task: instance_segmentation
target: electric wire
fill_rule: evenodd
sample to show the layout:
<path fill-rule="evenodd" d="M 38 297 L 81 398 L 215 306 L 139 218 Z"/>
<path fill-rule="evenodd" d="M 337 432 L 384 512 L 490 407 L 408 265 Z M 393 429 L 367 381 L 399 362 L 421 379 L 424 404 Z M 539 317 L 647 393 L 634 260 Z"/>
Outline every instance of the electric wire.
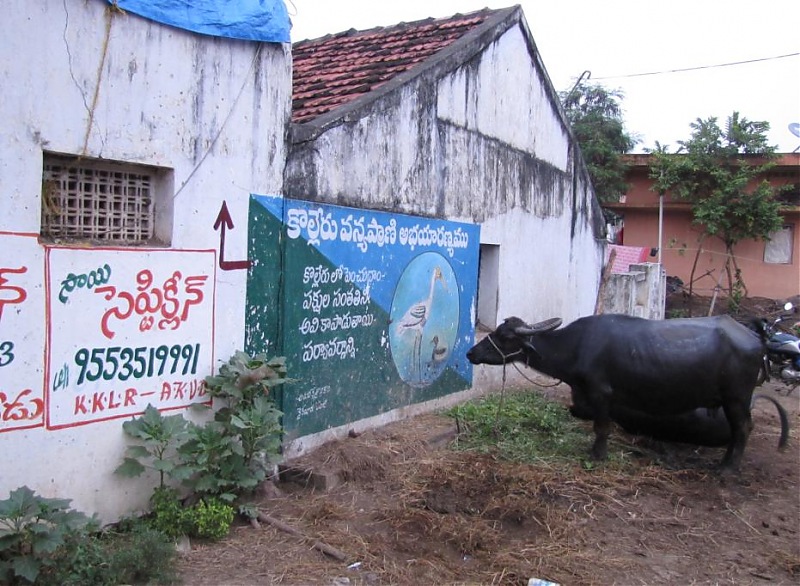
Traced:
<path fill-rule="evenodd" d="M 800 56 L 800 52 L 786 54 L 768 57 L 732 62 L 719 64 L 699 66 L 684 68 L 638 73 L 597 77 L 593 78 L 596 80 L 603 80 L 629 78 L 658 75 L 684 72 L 733 66 L 774 60 Z"/>

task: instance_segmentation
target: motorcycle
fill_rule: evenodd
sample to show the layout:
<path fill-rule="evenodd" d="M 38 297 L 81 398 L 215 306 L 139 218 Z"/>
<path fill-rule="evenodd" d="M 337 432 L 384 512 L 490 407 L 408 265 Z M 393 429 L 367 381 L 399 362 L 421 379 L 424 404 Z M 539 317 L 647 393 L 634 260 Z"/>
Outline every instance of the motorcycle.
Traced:
<path fill-rule="evenodd" d="M 789 393 L 800 384 L 800 337 L 779 329 L 778 324 L 792 316 L 785 314 L 781 314 L 770 323 L 767 319 L 762 319 L 761 331 L 766 343 L 766 350 L 764 370 L 759 378 L 759 383 L 770 380 L 771 375 L 775 376 L 790 386 Z M 787 313 L 793 310 L 793 303 L 788 303 L 783 307 Z"/>

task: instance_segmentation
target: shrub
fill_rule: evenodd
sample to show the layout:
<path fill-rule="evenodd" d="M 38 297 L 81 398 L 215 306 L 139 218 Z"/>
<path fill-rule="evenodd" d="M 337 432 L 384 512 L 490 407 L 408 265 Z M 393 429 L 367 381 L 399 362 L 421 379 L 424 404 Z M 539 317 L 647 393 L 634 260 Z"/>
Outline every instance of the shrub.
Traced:
<path fill-rule="evenodd" d="M 147 520 L 147 524 L 151 529 L 156 530 L 173 539 L 189 533 L 190 525 L 184 508 L 175 489 L 167 487 L 157 487 L 150 500 L 152 514 Z"/>
<path fill-rule="evenodd" d="M 165 479 L 181 482 L 203 498 L 214 497 L 232 502 L 239 496 L 253 489 L 266 478 L 269 463 L 278 457 L 282 432 L 281 413 L 270 396 L 271 389 L 287 381 L 284 357 L 269 359 L 264 355 L 250 356 L 243 352 L 238 352 L 220 368 L 218 376 L 205 377 L 208 392 L 217 402 L 214 420 L 200 426 L 192 424 L 179 415 L 166 417 L 149 404 L 143 415 L 123 424 L 124 432 L 139 443 L 126 448 L 126 456 L 116 472 L 122 476 L 137 477 L 148 468 L 158 470 L 160 477 L 159 487 L 167 486 Z M 210 409 L 204 405 L 198 405 L 199 409 Z"/>
<path fill-rule="evenodd" d="M 26 486 L 11 491 L 9 499 L 0 501 L 0 584 L 14 586 L 26 584 L 36 584 L 42 586 L 81 586 L 89 584 L 100 586 L 139 583 L 171 583 L 175 581 L 175 573 L 172 566 L 175 550 L 174 544 L 162 532 L 146 527 L 141 521 L 131 521 L 119 524 L 119 530 L 100 531 L 96 522 L 80 512 L 70 509 L 68 499 L 51 499 L 38 496 Z"/>
<path fill-rule="evenodd" d="M 187 512 L 192 535 L 197 537 L 216 541 L 223 538 L 228 534 L 234 518 L 235 512 L 233 507 L 217 499 L 209 499 L 200 501 Z"/>
<path fill-rule="evenodd" d="M 86 531 L 92 520 L 83 513 L 70 509 L 70 499 L 55 499 L 38 496 L 26 485 L 10 492 L 9 499 L 0 501 L 0 582 L 10 584 L 36 583 L 40 574 L 55 566 L 58 560 L 57 553 L 60 548 L 64 548 L 71 542 L 70 538 L 74 535 Z"/>
<path fill-rule="evenodd" d="M 183 535 L 215 540 L 227 535 L 235 515 L 235 509 L 229 505 L 254 489 L 267 477 L 268 467 L 279 454 L 282 431 L 281 414 L 270 395 L 273 388 L 288 381 L 285 361 L 283 357 L 269 359 L 264 355 L 251 356 L 238 350 L 219 370 L 219 375 L 205 378 L 207 392 L 215 401 L 214 419 L 202 425 L 191 424 L 180 415 L 166 417 L 149 404 L 143 415 L 123 424 L 124 432 L 138 443 L 127 447 L 123 463 L 115 470 L 119 475 L 136 477 L 149 468 L 159 472 L 159 484 L 151 498 L 152 513 L 147 520 L 149 527 L 173 538 Z M 194 507 L 184 508 L 177 492 L 167 481 L 180 482 L 191 491 L 190 498 L 200 498 Z M 253 507 L 238 502 L 240 510 L 252 515 Z M 206 405 L 196 405 L 197 409 L 211 409 Z"/>
<path fill-rule="evenodd" d="M 177 575 L 173 564 L 176 551 L 174 542 L 162 532 L 137 522 L 132 530 L 119 533 L 112 533 L 103 540 L 108 561 L 110 584 L 170 584 L 177 581 Z"/>

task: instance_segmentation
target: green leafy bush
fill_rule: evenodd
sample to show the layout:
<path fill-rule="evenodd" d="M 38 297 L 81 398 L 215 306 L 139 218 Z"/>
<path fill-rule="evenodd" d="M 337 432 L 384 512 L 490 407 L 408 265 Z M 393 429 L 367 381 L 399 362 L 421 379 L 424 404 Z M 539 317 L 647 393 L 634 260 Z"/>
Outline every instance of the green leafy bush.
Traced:
<path fill-rule="evenodd" d="M 11 491 L 8 499 L 0 501 L 0 584 L 12 586 L 31 584 L 42 586 L 81 586 L 89 584 L 99 586 L 140 583 L 173 583 L 176 578 L 172 564 L 175 553 L 174 543 L 163 533 L 149 528 L 135 520 L 122 530 L 100 531 L 95 520 L 80 512 L 70 509 L 68 499 L 51 499 L 38 496 L 26 486 Z"/>
<path fill-rule="evenodd" d="M 54 564 L 39 576 L 36 583 L 41 585 L 76 586 L 88 584 L 96 585 L 117 584 L 109 579 L 110 568 L 106 552 L 99 534 L 95 533 L 73 532 L 65 539 L 65 544 L 54 553 Z"/>
<path fill-rule="evenodd" d="M 282 414 L 276 407 L 271 395 L 274 388 L 289 381 L 284 357 L 270 358 L 263 354 L 252 356 L 238 350 L 219 370 L 218 375 L 206 377 L 206 390 L 215 400 L 214 420 L 203 426 L 190 428 L 190 437 L 179 449 L 182 459 L 193 472 L 186 485 L 204 498 L 215 497 L 230 502 L 253 489 L 266 478 L 270 463 L 278 458 L 282 431 L 281 419 Z"/>
<path fill-rule="evenodd" d="M 140 443 L 126 447 L 126 456 L 115 472 L 123 476 L 136 477 L 142 474 L 148 468 L 158 471 L 160 480 L 159 486 L 165 486 L 165 476 L 178 480 L 186 479 L 193 472 L 181 463 L 177 455 L 177 449 L 188 437 L 190 423 L 180 415 L 164 416 L 152 405 L 148 405 L 143 415 L 123 423 L 123 429 L 126 434 Z"/>
<path fill-rule="evenodd" d="M 282 432 L 281 414 L 270 395 L 274 388 L 288 381 L 285 359 L 281 357 L 269 359 L 264 355 L 251 356 L 238 350 L 228 362 L 220 367 L 218 376 L 205 377 L 206 389 L 214 401 L 214 419 L 202 425 L 196 425 L 177 415 L 166 417 L 149 404 L 142 416 L 123 423 L 123 431 L 138 443 L 127 447 L 123 462 L 115 471 L 122 476 L 135 477 L 149 469 L 158 471 L 160 482 L 151 499 L 152 515 L 148 518 L 151 527 L 173 538 L 183 534 L 216 540 L 226 535 L 233 520 L 235 509 L 228 505 L 255 489 L 267 476 L 270 464 L 278 457 Z M 173 486 L 178 483 L 186 487 L 194 498 L 199 497 L 199 503 L 190 509 L 183 506 Z M 197 405 L 197 409 L 212 409 L 207 405 Z"/>
<path fill-rule="evenodd" d="M 276 357 L 269 359 L 264 353 L 250 357 L 246 352 L 236 351 L 226 364 L 220 367 L 218 375 L 206 377 L 205 381 L 207 390 L 211 396 L 227 402 L 228 412 L 234 413 L 242 407 L 252 405 L 257 397 L 268 397 L 272 389 L 288 381 L 285 357 Z M 224 407 L 221 412 L 226 412 Z"/>
<path fill-rule="evenodd" d="M 191 529 L 191 535 L 201 538 L 215 541 L 223 538 L 228 534 L 235 515 L 233 507 L 217 499 L 209 499 L 200 501 L 189 510 L 187 516 Z"/>
<path fill-rule="evenodd" d="M 282 431 L 281 414 L 270 396 L 271 389 L 288 381 L 284 357 L 269 359 L 264 355 L 250 356 L 238 350 L 227 364 L 220 366 L 219 375 L 206 377 L 207 390 L 217 403 L 213 421 L 199 426 L 186 421 L 180 414 L 166 417 L 150 404 L 142 416 L 123 423 L 123 431 L 139 443 L 127 447 L 125 459 L 115 472 L 130 477 L 140 476 L 148 468 L 159 471 L 160 487 L 166 486 L 166 479 L 180 482 L 203 497 L 218 497 L 231 502 L 238 496 L 253 489 L 266 478 L 268 466 L 278 456 Z"/>
<path fill-rule="evenodd" d="M 206 539 L 217 540 L 227 535 L 235 515 L 234 508 L 218 499 L 210 497 L 199 501 L 191 507 L 185 507 L 181 502 L 176 490 L 164 487 L 159 487 L 151 498 L 152 513 L 146 520 L 147 526 L 173 539 L 184 535 Z"/>
<path fill-rule="evenodd" d="M 67 546 L 71 536 L 86 530 L 93 520 L 82 513 L 69 508 L 70 499 L 45 498 L 37 495 L 26 485 L 11 491 L 8 499 L 0 501 L 0 582 L 8 584 L 36 583 L 40 575 L 56 565 L 58 560 L 58 550 Z"/>
<path fill-rule="evenodd" d="M 140 523 L 135 523 L 132 529 L 128 531 L 109 533 L 102 541 L 108 564 L 110 580 L 107 584 L 171 584 L 177 582 L 178 578 L 174 565 L 176 550 L 174 542 L 162 532 Z M 85 581 L 81 584 L 97 583 Z"/>
<path fill-rule="evenodd" d="M 84 586 L 90 584 L 96 586 L 116 586 L 122 584 L 172 584 L 178 579 L 174 566 L 175 548 L 174 542 L 163 533 L 137 520 L 125 525 L 121 524 L 116 528 L 84 536 L 77 540 L 74 547 L 67 547 L 59 557 L 53 572 L 38 582 L 45 586 Z"/>
<path fill-rule="evenodd" d="M 190 525 L 185 510 L 175 489 L 167 487 L 157 487 L 150 500 L 152 515 L 146 520 L 149 527 L 160 532 L 173 539 L 189 533 Z"/>

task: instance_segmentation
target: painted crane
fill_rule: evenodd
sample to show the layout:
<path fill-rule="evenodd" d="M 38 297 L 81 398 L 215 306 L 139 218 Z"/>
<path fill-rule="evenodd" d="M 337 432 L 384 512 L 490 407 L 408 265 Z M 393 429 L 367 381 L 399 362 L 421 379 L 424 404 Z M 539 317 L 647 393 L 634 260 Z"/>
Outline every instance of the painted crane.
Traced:
<path fill-rule="evenodd" d="M 427 298 L 412 304 L 398 322 L 397 327 L 400 334 L 411 331 L 414 333 L 414 338 L 411 355 L 411 364 L 410 373 L 415 373 L 421 383 L 422 370 L 421 365 L 421 351 L 423 332 L 425 326 L 430 316 L 431 308 L 435 291 L 435 285 L 437 281 L 441 281 L 443 287 L 447 288 L 445 280 L 440 267 L 436 266 L 432 272 L 429 291 Z"/>

